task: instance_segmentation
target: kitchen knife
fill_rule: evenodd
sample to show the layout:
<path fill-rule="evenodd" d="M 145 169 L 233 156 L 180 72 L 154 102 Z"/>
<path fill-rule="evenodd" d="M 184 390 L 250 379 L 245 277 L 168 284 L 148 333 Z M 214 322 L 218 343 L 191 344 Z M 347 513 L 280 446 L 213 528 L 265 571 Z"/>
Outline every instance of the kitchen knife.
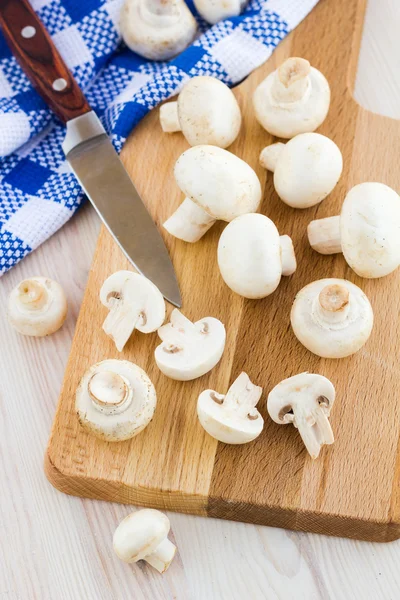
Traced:
<path fill-rule="evenodd" d="M 46 30 L 27 0 L 0 0 L 0 24 L 4 35 L 16 58 L 38 92 L 57 116 L 66 124 L 67 132 L 63 148 L 69 164 L 97 212 L 127 257 L 137 269 L 157 286 L 167 300 L 179 307 L 182 302 L 173 266 L 161 236 L 117 154 L 100 121 L 89 105 Z"/>

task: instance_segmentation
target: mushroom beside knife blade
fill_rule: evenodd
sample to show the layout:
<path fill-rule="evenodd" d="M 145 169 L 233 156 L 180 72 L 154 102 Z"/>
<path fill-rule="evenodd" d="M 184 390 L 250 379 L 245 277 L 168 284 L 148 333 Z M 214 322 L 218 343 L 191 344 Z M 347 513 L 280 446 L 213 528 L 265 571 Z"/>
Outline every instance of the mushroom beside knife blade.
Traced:
<path fill-rule="evenodd" d="M 257 119 L 267 132 L 275 136 L 288 139 L 302 133 L 311 132 L 318 128 L 326 118 L 330 103 L 330 89 L 327 81 L 321 72 L 310 66 L 309 62 L 303 58 L 293 57 L 288 59 L 275 71 L 270 74 L 256 89 L 253 96 L 253 102 Z"/>
<path fill-rule="evenodd" d="M 231 221 L 239 215 L 256 212 L 261 201 L 262 192 L 259 180 L 253 169 L 242 160 L 224 149 L 208 145 L 201 145 L 190 148 L 181 155 L 176 163 L 174 173 L 176 181 L 186 197 L 180 206 L 164 224 L 165 229 L 174 236 L 187 242 L 197 242 L 212 226 L 218 220 Z"/>
<path fill-rule="evenodd" d="M 315 354 L 324 358 L 340 358 L 349 356 L 358 351 L 367 341 L 371 333 L 373 325 L 373 312 L 369 300 L 360 288 L 348 281 L 341 279 L 322 279 L 311 283 L 304 287 L 296 296 L 291 313 L 291 323 L 295 336 L 306 348 Z"/>
<path fill-rule="evenodd" d="M 256 408 L 262 393 L 262 388 L 253 384 L 246 373 L 242 372 L 230 387 L 226 395 L 222 395 L 212 390 L 206 390 L 199 395 L 197 406 L 197 412 L 200 423 L 209 435 L 222 442 L 229 444 L 242 444 L 250 442 L 260 435 L 264 424 L 263 418 Z"/>
<path fill-rule="evenodd" d="M 170 522 L 167 516 L 155 509 L 142 509 L 132 513 L 121 521 L 114 533 L 113 540 L 113 547 L 116 554 L 122 561 L 129 563 L 134 563 L 140 560 L 144 560 L 161 573 L 165 572 L 171 564 L 176 552 L 176 546 L 167 538 L 170 528 Z"/>
<path fill-rule="evenodd" d="M 234 142 L 239 132 L 241 124 L 241 114 L 239 106 L 233 93 L 225 84 L 213 77 L 205 76 L 198 76 L 189 80 L 184 86 L 178 97 L 177 101 L 164 104 L 160 107 L 160 121 L 163 131 L 171 133 L 181 131 L 191 146 L 207 144 L 225 148 Z"/>
<path fill-rule="evenodd" d="M 89 433 L 103 440 L 110 442 L 117 442 L 129 439 L 137 435 L 148 425 L 152 418 L 155 410 L 157 398 L 154 386 L 145 372 L 134 363 L 113 359 L 109 359 L 98 363 L 89 368 L 82 378 L 76 392 L 75 407 L 80 424 Z"/>
<path fill-rule="evenodd" d="M 165 319 L 165 302 L 161 293 L 153 283 L 142 275 L 129 271 L 117 271 L 105 280 L 100 291 L 100 300 L 110 311 L 103 324 L 103 330 L 115 343 L 118 350 L 122 351 L 129 338 L 135 329 L 143 333 L 150 333 L 155 331 L 161 326 Z"/>
<path fill-rule="evenodd" d="M 179 310 L 174 309 L 171 314 L 169 323 L 159 328 L 158 334 L 162 341 L 155 351 L 155 359 L 158 367 L 166 376 L 178 381 L 189 381 L 208 373 L 221 359 L 225 346 L 226 336 L 225 327 L 219 320 L 212 317 L 206 317 L 194 323 L 188 320 Z"/>
<path fill-rule="evenodd" d="M 66 296 L 61 286 L 55 281 L 45 277 L 32 277 L 29 279 L 23 280 L 11 291 L 8 302 L 8 319 L 10 323 L 20 334 L 28 336 L 41 337 L 49 335 L 57 331 L 64 324 L 68 311 Z"/>
<path fill-rule="evenodd" d="M 239 15 L 247 4 L 247 0 L 194 0 L 195 7 L 200 15 L 210 24 L 215 24 L 220 21 L 227 18 Z"/>
<path fill-rule="evenodd" d="M 305 372 L 281 381 L 269 394 L 267 402 L 267 408 L 270 416 L 277 424 L 292 424 L 298 429 L 307 450 L 313 459 L 318 458 L 322 445 L 329 445 L 334 443 L 334 436 L 328 419 L 335 399 L 335 389 L 332 383 L 324 376 Z"/>
<path fill-rule="evenodd" d="M 343 165 L 342 155 L 338 147 L 332 140 L 318 133 L 304 133 L 296 136 L 284 144 L 280 142 L 268 146 L 261 152 L 260 163 L 263 167 L 274 173 L 274 187 L 281 200 L 293 208 L 307 208 L 318 204 L 331 193 L 341 176 Z"/>
<path fill-rule="evenodd" d="M 196 21 L 191 13 L 184 0 L 125 0 L 121 13 L 120 23 L 122 36 L 126 44 L 131 50 L 148 59 L 159 61 L 168 60 L 181 52 L 191 43 L 195 36 L 197 28 Z"/>
<path fill-rule="evenodd" d="M 347 263 L 360 277 L 371 278 L 377 278 L 385 276 L 394 271 L 400 264 L 400 197 L 393 189 L 381 183 L 371 182 L 355 185 L 348 193 L 343 203 L 340 216 L 330 217 L 312 221 L 308 226 L 308 239 L 313 249 L 322 254 L 333 254 L 342 252 Z"/>
<path fill-rule="evenodd" d="M 226 284 L 235 292 L 244 297 L 251 299 L 263 298 L 274 292 L 279 285 L 282 275 L 288 276 L 293 274 L 296 269 L 296 259 L 291 238 L 286 235 L 280 236 L 274 223 L 266 216 L 259 214 L 248 214 L 238 217 L 228 224 L 221 235 L 218 246 L 218 263 L 221 274 Z"/>

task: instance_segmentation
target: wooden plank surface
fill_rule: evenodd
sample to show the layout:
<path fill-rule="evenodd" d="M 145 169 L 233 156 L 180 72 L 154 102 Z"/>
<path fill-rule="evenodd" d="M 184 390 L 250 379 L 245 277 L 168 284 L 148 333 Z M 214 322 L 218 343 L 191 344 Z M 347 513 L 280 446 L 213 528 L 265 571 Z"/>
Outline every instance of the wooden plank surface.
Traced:
<path fill-rule="evenodd" d="M 44 274 L 58 279 L 67 291 L 70 309 L 66 324 L 60 332 L 46 339 L 28 340 L 12 332 L 6 322 L 4 311 L 0 311 L 0 363 L 1 367 L 0 392 L 1 419 L 0 424 L 0 479 L 3 485 L 0 501 L 2 536 L 0 570 L 0 598 L 22 600 L 75 600 L 83 597 L 87 600 L 229 600 L 257 600 L 394 600 L 398 598 L 399 580 L 400 541 L 385 545 L 293 532 L 247 524 L 169 513 L 173 536 L 179 546 L 179 556 L 166 575 L 161 577 L 150 568 L 124 565 L 111 552 L 111 537 L 117 523 L 132 507 L 71 497 L 58 493 L 43 476 L 42 461 L 98 232 L 98 220 L 92 209 L 87 206 L 55 236 L 0 280 L 0 300 L 3 307 L 10 289 L 22 279 L 34 274 Z M 370 0 L 360 59 L 355 96 L 365 107 L 400 119 L 400 84 L 398 73 L 400 5 L 394 0 Z"/>

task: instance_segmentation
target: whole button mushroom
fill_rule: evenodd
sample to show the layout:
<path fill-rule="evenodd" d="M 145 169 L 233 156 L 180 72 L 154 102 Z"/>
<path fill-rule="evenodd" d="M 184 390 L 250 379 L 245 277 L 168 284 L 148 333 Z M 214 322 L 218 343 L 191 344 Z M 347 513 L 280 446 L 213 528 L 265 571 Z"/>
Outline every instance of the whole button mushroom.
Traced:
<path fill-rule="evenodd" d="M 156 394 L 154 386 L 145 372 L 136 365 L 128 361 L 109 359 L 95 364 L 86 371 L 76 391 L 75 407 L 80 424 L 89 433 L 103 440 L 110 442 L 119 442 L 132 438 L 138 434 L 148 425 L 152 418 L 156 407 Z"/>
<path fill-rule="evenodd" d="M 279 285 L 282 275 L 287 276 L 292 275 L 296 269 L 296 260 L 291 238 L 286 235 L 280 236 L 274 223 L 266 216 L 259 214 L 247 214 L 236 218 L 225 228 L 220 238 L 218 246 L 218 263 L 221 274 L 226 284 L 236 293 L 246 298 L 253 299 L 263 298 L 273 293 Z"/>
<path fill-rule="evenodd" d="M 277 424 L 292 424 L 298 429 L 307 450 L 313 459 L 318 458 L 322 445 L 329 445 L 334 443 L 334 437 L 329 420 L 329 416 L 335 399 L 335 389 L 332 383 L 324 376 L 305 372 L 281 381 L 269 394 L 267 402 L 267 408 L 270 416 Z"/>
<path fill-rule="evenodd" d="M 311 132 L 317 129 L 326 118 L 330 103 L 330 89 L 327 81 L 320 71 L 310 66 L 309 62 L 303 58 L 293 57 L 288 59 L 275 71 L 270 74 L 255 90 L 253 100 L 256 118 L 266 131 L 275 136 L 288 139 L 302 133 Z"/>
<path fill-rule="evenodd" d="M 165 320 L 165 302 L 161 293 L 154 284 L 143 276 L 133 272 L 124 270 L 116 272 L 106 279 L 100 291 L 100 300 L 110 311 L 103 324 L 103 330 L 115 343 L 118 350 L 122 351 L 129 338 L 135 329 L 143 333 L 155 332 Z"/>
<path fill-rule="evenodd" d="M 165 572 L 171 564 L 176 552 L 176 546 L 167 538 L 170 528 L 170 523 L 168 517 L 159 511 L 154 509 L 143 509 L 132 513 L 125 518 L 118 526 L 114 533 L 113 540 L 113 547 L 116 554 L 122 561 L 129 563 L 134 563 L 140 560 L 144 560 L 161 573 Z"/>
<path fill-rule="evenodd" d="M 381 183 L 366 182 L 355 186 L 349 191 L 342 206 L 341 215 L 312 221 L 308 227 L 308 239 L 313 249 L 322 254 L 333 254 L 343 252 L 346 261 L 349 265 L 359 276 L 367 278 L 377 278 L 385 276 L 394 271 L 400 264 L 400 199 L 398 194 L 391 188 Z"/>
<path fill-rule="evenodd" d="M 249 165 L 228 151 L 214 146 L 206 145 L 201 145 L 189 149 L 182 154 L 176 163 L 174 173 L 177 184 L 186 196 L 182 204 L 164 224 L 165 229 L 174 236 L 187 242 L 196 242 L 208 231 L 217 220 L 223 220 L 229 222 L 241 214 L 256 212 L 260 204 L 262 195 L 260 182 L 256 174 Z"/>
<path fill-rule="evenodd" d="M 373 325 L 373 312 L 369 300 L 360 288 L 348 281 L 341 279 L 322 279 L 311 283 L 304 287 L 296 296 L 291 313 L 291 324 L 295 335 L 306 348 L 317 355 L 326 358 L 340 358 L 350 356 L 359 350 L 367 341 L 371 333 Z"/>
<path fill-rule="evenodd" d="M 66 296 L 61 286 L 55 281 L 45 277 L 32 277 L 19 283 L 11 292 L 8 302 L 8 319 L 10 323 L 20 334 L 28 336 L 41 337 L 49 335 L 57 331 L 64 324 L 68 311 Z"/>
<path fill-rule="evenodd" d="M 197 29 L 196 21 L 186 4 L 183 0 L 126 0 L 121 12 L 120 24 L 122 36 L 127 46 L 133 51 L 146 58 L 157 61 L 168 60 L 183 51 L 194 39 Z"/>
<path fill-rule="evenodd" d="M 341 176 L 343 165 L 342 155 L 338 147 L 332 140 L 320 134 L 314 133 L 305 133 L 296 136 L 290 140 L 286 144 L 278 143 L 268 146 L 261 152 L 260 159 L 261 165 L 274 173 L 274 185 L 277 193 L 284 203 L 294 208 L 307 208 L 318 204 L 331 193 Z"/>
<path fill-rule="evenodd" d="M 155 359 L 158 367 L 166 376 L 176 380 L 183 381 L 193 380 L 209 372 L 220 360 L 224 350 L 226 338 L 225 326 L 218 320 L 212 317 L 207 317 L 193 323 L 178 310 L 174 309 L 171 314 L 169 323 L 163 326 L 157 332 L 162 341 L 155 351 Z"/>
<path fill-rule="evenodd" d="M 241 114 L 239 106 L 233 93 L 224 83 L 212 77 L 206 76 L 199 76 L 191 79 L 185 84 L 176 102 L 170 102 L 161 106 L 160 111 L 160 122 L 164 132 L 172 132 L 181 131 L 190 145 L 195 146 L 203 144 L 207 144 L 225 148 L 232 144 L 239 132 L 241 124 Z"/>
<path fill-rule="evenodd" d="M 260 435 L 264 424 L 263 418 L 256 408 L 255 408 L 262 394 L 262 388 L 252 384 L 247 374 L 242 372 L 230 387 L 226 395 L 222 395 L 212 390 L 206 390 L 198 397 L 197 412 L 200 423 L 209 435 L 222 442 L 229 444 L 242 444 L 250 442 Z"/>
<path fill-rule="evenodd" d="M 246 5 L 248 0 L 194 0 L 195 7 L 200 15 L 210 24 L 214 24 L 224 19 L 235 16 L 238 16 Z"/>

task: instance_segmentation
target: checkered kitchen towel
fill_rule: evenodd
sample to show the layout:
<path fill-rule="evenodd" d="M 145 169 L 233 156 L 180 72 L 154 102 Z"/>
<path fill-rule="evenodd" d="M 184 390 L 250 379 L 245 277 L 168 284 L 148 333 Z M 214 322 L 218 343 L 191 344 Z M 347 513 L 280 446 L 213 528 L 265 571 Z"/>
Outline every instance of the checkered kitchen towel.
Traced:
<path fill-rule="evenodd" d="M 198 18 L 200 37 L 178 57 L 166 63 L 156 63 L 143 59 L 121 45 L 118 24 L 119 14 L 123 0 L 30 0 L 93 108 L 101 118 L 119 151 L 131 130 L 148 111 L 167 98 L 177 93 L 189 78 L 198 75 L 211 75 L 230 85 L 237 83 L 268 58 L 276 46 L 308 13 L 319 0 L 251 0 L 242 16 L 228 19 L 211 27 Z M 73 214 L 82 202 L 83 192 L 65 161 L 61 146 L 65 133 L 64 128 L 33 89 L 0 34 L 0 262 L 0 274 L 4 273 L 60 228 Z"/>

